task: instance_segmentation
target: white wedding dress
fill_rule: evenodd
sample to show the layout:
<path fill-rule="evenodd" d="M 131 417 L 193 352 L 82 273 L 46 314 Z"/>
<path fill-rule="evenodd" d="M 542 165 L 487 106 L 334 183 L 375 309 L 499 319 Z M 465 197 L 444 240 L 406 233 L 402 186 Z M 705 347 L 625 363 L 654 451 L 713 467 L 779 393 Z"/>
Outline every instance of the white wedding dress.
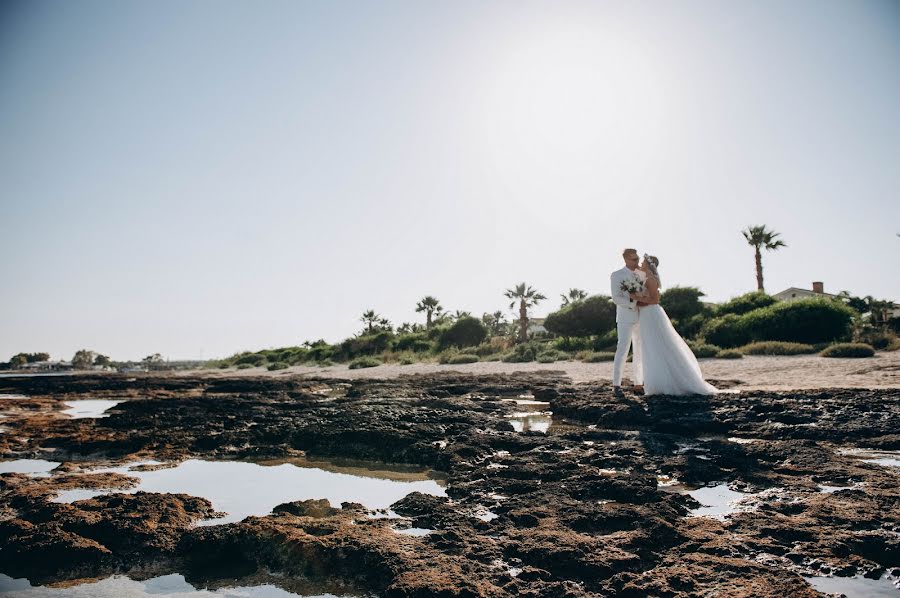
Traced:
<path fill-rule="evenodd" d="M 716 388 L 705 381 L 695 356 L 686 343 L 673 327 L 669 318 L 664 309 L 657 304 L 640 307 L 640 330 L 644 387 L 645 395 L 710 395 L 718 392 Z"/>

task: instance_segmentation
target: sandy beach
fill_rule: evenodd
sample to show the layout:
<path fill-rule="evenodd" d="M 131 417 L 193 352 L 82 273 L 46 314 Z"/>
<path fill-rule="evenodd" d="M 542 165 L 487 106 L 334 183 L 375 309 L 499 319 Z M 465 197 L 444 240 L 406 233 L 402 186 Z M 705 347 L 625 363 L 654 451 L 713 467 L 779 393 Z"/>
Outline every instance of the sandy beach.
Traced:
<path fill-rule="evenodd" d="M 731 387 L 742 390 L 777 390 L 827 388 L 900 388 L 900 351 L 877 353 L 876 357 L 861 359 L 822 358 L 817 355 L 785 356 L 747 356 L 740 360 L 702 359 L 700 364 L 706 379 L 740 382 Z M 319 376 L 352 379 L 389 379 L 408 374 L 430 374 L 454 371 L 474 375 L 545 371 L 561 372 L 575 383 L 609 381 L 612 374 L 612 362 L 592 363 L 563 361 L 550 364 L 486 362 L 458 365 L 444 365 L 433 363 L 418 363 L 409 365 L 387 364 L 375 367 L 352 370 L 343 364 L 326 367 L 297 366 L 269 373 L 265 368 L 189 371 L 179 375 L 255 376 L 266 375 L 278 377 L 291 376 Z M 628 364 L 624 375 L 629 376 L 632 367 Z"/>

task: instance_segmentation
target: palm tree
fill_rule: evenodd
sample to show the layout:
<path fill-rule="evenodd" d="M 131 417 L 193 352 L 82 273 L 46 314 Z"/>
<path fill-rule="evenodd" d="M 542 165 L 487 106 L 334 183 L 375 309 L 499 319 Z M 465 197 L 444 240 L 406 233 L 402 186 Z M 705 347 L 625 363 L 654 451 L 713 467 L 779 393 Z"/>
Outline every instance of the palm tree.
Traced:
<path fill-rule="evenodd" d="M 777 239 L 781 234 L 767 229 L 765 225 L 758 226 L 751 226 L 746 230 L 742 232 L 749 245 L 755 247 L 755 257 L 757 282 L 759 291 L 764 291 L 761 249 L 772 250 L 788 246 L 782 241 Z"/>
<path fill-rule="evenodd" d="M 433 323 L 433 315 L 437 314 L 438 316 L 443 310 L 443 308 L 435 297 L 431 296 L 426 296 L 416 304 L 416 312 L 426 312 L 426 330 L 431 330 Z"/>
<path fill-rule="evenodd" d="M 450 315 L 449 317 L 451 321 L 457 321 L 462 318 L 467 317 L 471 317 L 471 313 L 467 311 L 460 310 L 456 310 L 455 313 Z"/>
<path fill-rule="evenodd" d="M 372 310 L 367 310 L 360 319 L 366 326 L 366 333 L 371 334 L 375 331 L 375 326 L 380 323 L 383 319 L 377 314 Z"/>
<path fill-rule="evenodd" d="M 527 309 L 538 304 L 541 301 L 547 298 L 541 294 L 530 286 L 523 282 L 518 285 L 513 289 L 509 289 L 505 291 L 505 296 L 512 300 L 510 307 L 511 310 L 515 309 L 517 301 L 519 306 L 519 334 L 518 338 L 519 342 L 524 342 L 527 338 L 527 330 L 528 322 Z"/>
<path fill-rule="evenodd" d="M 587 292 L 583 290 L 575 288 L 571 288 L 568 293 L 561 295 L 562 301 L 561 307 L 564 307 L 569 304 L 584 299 L 588 296 Z"/>
<path fill-rule="evenodd" d="M 492 313 L 484 313 L 482 317 L 482 321 L 487 328 L 492 336 L 497 336 L 504 335 L 507 324 L 504 313 L 501 311 L 497 311 Z"/>

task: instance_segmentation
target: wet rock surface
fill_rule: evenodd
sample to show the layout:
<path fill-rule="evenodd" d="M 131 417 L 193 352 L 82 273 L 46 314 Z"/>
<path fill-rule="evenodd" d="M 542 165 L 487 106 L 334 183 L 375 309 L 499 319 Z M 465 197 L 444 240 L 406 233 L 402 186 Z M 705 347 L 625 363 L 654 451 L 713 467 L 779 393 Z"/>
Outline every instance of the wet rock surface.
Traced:
<path fill-rule="evenodd" d="M 802 576 L 891 574 L 900 564 L 900 468 L 882 465 L 851 449 L 900 450 L 900 390 L 829 389 L 789 392 L 746 392 L 703 397 L 616 396 L 607 384 L 572 382 L 556 372 L 471 376 L 449 373 L 382 380 L 88 376 L 0 380 L 0 393 L 26 395 L 2 401 L 1 459 L 43 459 L 61 464 L 48 474 L 0 473 L 0 572 L 37 584 L 137 571 L 178 572 L 207 586 L 272 571 L 280 580 L 327 579 L 348 592 L 392 596 L 817 596 Z M 167 467 L 184 459 L 225 460 L 283 459 L 300 455 L 318 459 L 348 459 L 410 464 L 446 473 L 446 497 L 413 492 L 393 505 L 390 513 L 375 513 L 362 504 L 307 500 L 278 504 L 270 514 L 221 525 L 196 525 L 218 515 L 207 498 L 137 491 L 133 474 L 95 470 L 152 458 L 143 468 Z M 701 505 L 686 491 L 719 483 L 742 495 L 740 507 L 720 519 L 692 516 Z M 123 400 L 99 419 L 66 417 L 64 402 L 86 398 Z M 509 418 L 525 408 L 553 412 L 547 432 L 515 432 Z M 75 488 L 105 490 L 107 494 L 69 503 L 53 502 L 59 492 Z M 421 536 L 397 533 L 409 527 L 431 530 Z"/>

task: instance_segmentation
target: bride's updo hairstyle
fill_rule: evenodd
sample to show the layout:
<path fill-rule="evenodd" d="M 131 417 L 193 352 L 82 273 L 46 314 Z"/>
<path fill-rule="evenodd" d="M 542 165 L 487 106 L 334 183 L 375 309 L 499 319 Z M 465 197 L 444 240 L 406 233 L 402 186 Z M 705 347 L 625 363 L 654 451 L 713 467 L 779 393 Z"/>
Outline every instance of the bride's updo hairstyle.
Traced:
<path fill-rule="evenodd" d="M 661 285 L 661 280 L 658 271 L 659 259 L 655 256 L 650 255 L 645 253 L 643 257 L 647 261 L 650 270 L 652 274 L 660 280 L 660 287 Z"/>

